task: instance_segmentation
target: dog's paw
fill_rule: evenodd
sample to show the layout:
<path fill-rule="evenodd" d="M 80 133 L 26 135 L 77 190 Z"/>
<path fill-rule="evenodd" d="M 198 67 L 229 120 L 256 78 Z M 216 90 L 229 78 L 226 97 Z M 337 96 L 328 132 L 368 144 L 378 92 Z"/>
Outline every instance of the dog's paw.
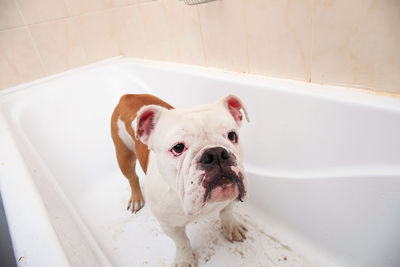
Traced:
<path fill-rule="evenodd" d="M 223 220 L 222 223 L 222 229 L 225 237 L 231 242 L 236 241 L 243 242 L 246 238 L 246 236 L 247 228 L 242 224 L 232 217 L 228 220 Z"/>
<path fill-rule="evenodd" d="M 128 203 L 127 210 L 131 210 L 132 213 L 136 213 L 143 207 L 145 202 L 144 203 L 144 199 L 142 195 L 143 194 L 132 194 L 132 195 Z"/>
<path fill-rule="evenodd" d="M 184 253 L 186 254 L 181 254 L 176 256 L 173 263 L 172 263 L 171 267 L 197 267 L 197 263 L 195 257 L 193 253 Z"/>

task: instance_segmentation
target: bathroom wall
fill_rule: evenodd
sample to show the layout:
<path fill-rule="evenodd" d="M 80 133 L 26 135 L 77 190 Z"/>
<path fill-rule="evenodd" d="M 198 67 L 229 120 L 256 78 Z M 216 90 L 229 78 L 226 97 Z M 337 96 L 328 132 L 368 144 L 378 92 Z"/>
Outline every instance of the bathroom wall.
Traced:
<path fill-rule="evenodd" d="M 0 89 L 12 86 L 110 57 L 121 55 L 199 65 L 268 76 L 288 78 L 317 83 L 343 85 L 400 94 L 400 0 L 221 0 L 198 6 L 187 6 L 176 0 L 0 0 Z"/>

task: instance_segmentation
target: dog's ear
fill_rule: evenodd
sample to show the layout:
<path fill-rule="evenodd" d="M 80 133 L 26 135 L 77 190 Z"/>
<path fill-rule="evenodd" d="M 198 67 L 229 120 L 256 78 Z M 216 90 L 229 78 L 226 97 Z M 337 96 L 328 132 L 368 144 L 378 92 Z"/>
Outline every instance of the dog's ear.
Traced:
<path fill-rule="evenodd" d="M 241 126 L 242 124 L 243 118 L 242 109 L 247 122 L 250 122 L 246 107 L 240 99 L 240 98 L 232 94 L 225 97 L 220 100 L 224 106 L 230 113 L 238 125 Z"/>
<path fill-rule="evenodd" d="M 168 110 L 160 106 L 154 105 L 148 105 L 142 107 L 138 112 L 136 117 L 132 124 L 132 128 L 134 129 L 136 139 L 140 140 L 142 143 L 147 144 L 150 136 L 152 133 L 160 117 L 162 112 Z"/>

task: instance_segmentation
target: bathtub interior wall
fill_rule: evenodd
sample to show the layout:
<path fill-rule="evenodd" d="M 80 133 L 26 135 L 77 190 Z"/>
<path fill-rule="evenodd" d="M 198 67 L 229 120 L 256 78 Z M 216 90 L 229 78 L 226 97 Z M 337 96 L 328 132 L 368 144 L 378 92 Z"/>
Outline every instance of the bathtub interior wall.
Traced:
<path fill-rule="evenodd" d="M 152 264 L 170 262 L 174 253 L 172 242 L 161 233 L 146 209 L 136 215 L 121 213 L 129 194 L 129 187 L 117 167 L 109 129 L 110 116 L 121 95 L 127 93 L 153 93 L 177 107 L 212 102 L 231 92 L 240 96 L 249 109 L 251 123 L 244 126 L 241 134 L 246 154 L 245 166 L 249 170 L 251 191 L 249 206 L 239 209 L 244 213 L 248 210 L 255 209 L 278 227 L 293 233 L 293 247 L 304 247 L 304 253 L 319 251 L 332 262 L 339 262 L 361 266 L 395 266 L 400 264 L 400 257 L 396 252 L 400 247 L 399 217 L 400 157 L 400 106 L 398 100 L 329 88 L 322 88 L 297 82 L 261 78 L 169 64 L 152 64 L 139 61 L 121 60 L 116 62 L 74 72 L 32 86 L 5 96 L 2 105 L 2 111 L 39 190 L 68 259 L 75 265 L 83 263 L 97 265 L 126 265 L 134 260 L 126 254 L 135 249 L 143 251 L 137 264 L 153 259 Z M 112 237 L 119 247 L 112 247 L 101 232 L 112 231 Z M 152 232 L 145 232 L 141 225 L 153 225 Z M 132 242 L 132 236 L 140 236 L 142 242 Z M 134 221 L 136 228 L 127 228 L 125 224 Z M 219 255 L 213 255 L 214 259 L 207 264 L 215 264 Z M 154 258 L 155 251 L 163 252 Z"/>

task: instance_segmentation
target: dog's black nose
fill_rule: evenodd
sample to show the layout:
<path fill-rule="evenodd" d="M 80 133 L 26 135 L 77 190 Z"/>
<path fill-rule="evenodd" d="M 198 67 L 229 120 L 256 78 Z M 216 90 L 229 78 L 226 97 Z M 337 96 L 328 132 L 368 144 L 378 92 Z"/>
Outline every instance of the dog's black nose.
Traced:
<path fill-rule="evenodd" d="M 204 166 L 213 167 L 213 166 L 230 164 L 230 156 L 227 150 L 222 147 L 212 147 L 214 148 L 210 148 L 203 152 L 203 153 L 200 159 L 200 163 Z"/>

